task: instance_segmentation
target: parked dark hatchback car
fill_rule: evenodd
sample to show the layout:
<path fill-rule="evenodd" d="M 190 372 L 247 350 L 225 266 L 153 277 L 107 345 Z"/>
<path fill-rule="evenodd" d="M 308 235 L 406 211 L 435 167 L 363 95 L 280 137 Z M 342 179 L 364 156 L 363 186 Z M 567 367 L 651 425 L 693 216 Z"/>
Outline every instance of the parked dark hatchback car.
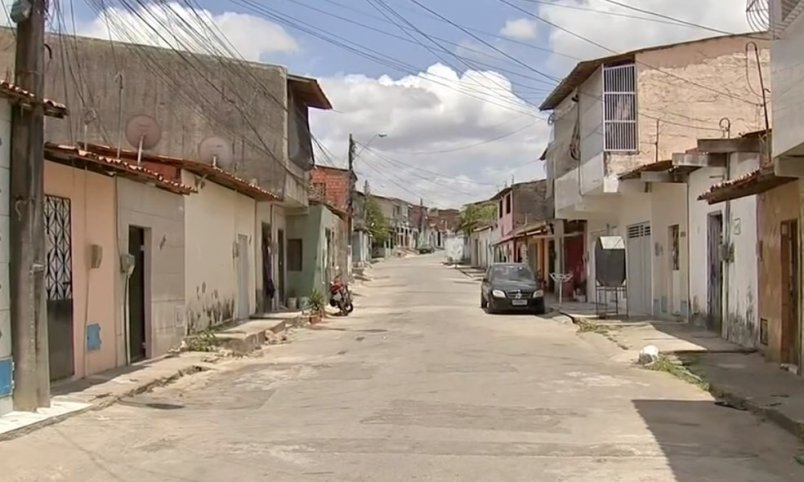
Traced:
<path fill-rule="evenodd" d="M 528 311 L 538 314 L 546 313 L 544 294 L 533 272 L 527 265 L 519 263 L 507 264 L 493 264 L 487 270 L 481 285 L 481 307 L 492 313 L 507 311 Z"/>

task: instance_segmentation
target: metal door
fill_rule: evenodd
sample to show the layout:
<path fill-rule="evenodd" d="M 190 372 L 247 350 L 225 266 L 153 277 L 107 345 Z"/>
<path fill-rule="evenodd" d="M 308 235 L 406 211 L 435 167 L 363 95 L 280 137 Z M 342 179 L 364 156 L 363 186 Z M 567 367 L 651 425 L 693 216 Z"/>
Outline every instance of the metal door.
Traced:
<path fill-rule="evenodd" d="M 707 236 L 708 271 L 707 314 L 707 328 L 720 332 L 722 317 L 722 267 L 721 248 L 723 240 L 723 220 L 721 212 L 713 213 L 708 215 Z"/>
<path fill-rule="evenodd" d="M 46 278 L 48 333 L 50 380 L 57 380 L 71 377 L 74 373 L 72 265 L 71 250 L 71 199 L 46 195 L 44 208 L 46 243 Z"/>
<path fill-rule="evenodd" d="M 649 223 L 640 223 L 627 227 L 627 236 L 626 258 L 627 266 L 627 300 L 629 312 L 647 314 L 652 314 L 652 294 L 651 283 L 652 279 L 651 268 L 651 229 Z"/>
<path fill-rule="evenodd" d="M 242 320 L 248 318 L 250 314 L 250 309 L 249 305 L 250 293 L 249 273 L 250 269 L 250 259 L 248 251 L 248 236 L 239 234 L 237 240 L 238 270 L 237 268 L 238 282 L 238 305 L 237 318 Z"/>

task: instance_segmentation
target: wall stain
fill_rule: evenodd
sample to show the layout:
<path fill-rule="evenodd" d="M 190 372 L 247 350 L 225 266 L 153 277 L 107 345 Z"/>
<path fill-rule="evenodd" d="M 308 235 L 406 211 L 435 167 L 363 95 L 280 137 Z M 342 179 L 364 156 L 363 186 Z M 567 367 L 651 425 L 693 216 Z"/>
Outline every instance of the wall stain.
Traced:
<path fill-rule="evenodd" d="M 206 293 L 206 282 L 201 285 L 196 287 L 196 299 L 189 303 L 186 312 L 187 320 L 186 331 L 186 335 L 191 335 L 216 326 L 232 321 L 234 318 L 234 310 L 235 302 L 233 297 L 222 297 L 217 289 L 209 293 Z"/>

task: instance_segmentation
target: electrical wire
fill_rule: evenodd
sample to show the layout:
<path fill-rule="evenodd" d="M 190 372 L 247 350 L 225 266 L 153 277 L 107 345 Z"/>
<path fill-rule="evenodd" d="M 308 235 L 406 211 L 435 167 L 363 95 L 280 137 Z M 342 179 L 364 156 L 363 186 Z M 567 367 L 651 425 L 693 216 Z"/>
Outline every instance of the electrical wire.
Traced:
<path fill-rule="evenodd" d="M 734 33 L 711 27 L 699 24 L 682 19 L 634 6 L 614 0 L 601 0 L 607 3 L 631 10 L 657 17 L 690 27 L 701 29 L 721 34 L 730 35 L 734 35 Z"/>

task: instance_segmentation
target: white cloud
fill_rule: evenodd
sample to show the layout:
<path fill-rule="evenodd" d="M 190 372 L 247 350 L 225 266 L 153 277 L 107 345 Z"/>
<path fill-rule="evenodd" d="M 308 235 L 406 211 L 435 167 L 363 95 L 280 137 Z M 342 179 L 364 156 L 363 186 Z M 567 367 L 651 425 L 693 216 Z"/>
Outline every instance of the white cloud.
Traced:
<path fill-rule="evenodd" d="M 512 20 L 507 20 L 504 26 L 500 31 L 500 34 L 511 39 L 522 40 L 528 40 L 536 38 L 538 34 L 537 21 L 523 18 Z"/>
<path fill-rule="evenodd" d="M 339 165 L 345 165 L 346 142 L 350 133 L 361 143 L 366 143 L 378 133 L 386 133 L 387 137 L 374 139 L 369 150 L 363 150 L 355 164 L 358 174 L 369 180 L 373 191 L 417 202 L 421 196 L 426 203 L 447 207 L 488 197 L 514 176 L 518 182 L 543 177 L 543 168 L 538 159 L 549 137 L 549 128 L 542 115 L 512 92 L 510 81 L 500 73 L 470 71 L 459 73 L 437 63 L 425 72 L 396 79 L 386 76 L 373 78 L 362 75 L 349 75 L 319 79 L 337 111 L 327 112 L 314 111 L 312 118 L 313 132 L 337 158 Z M 318 154 L 318 163 L 325 163 L 324 157 Z M 495 142 L 485 142 L 503 136 Z"/>
<path fill-rule="evenodd" d="M 232 12 L 215 14 L 203 9 L 190 9 L 176 2 L 162 3 L 149 3 L 138 8 L 136 12 L 116 7 L 109 7 L 90 23 L 78 27 L 78 34 L 105 39 L 111 37 L 116 40 L 196 52 L 224 55 L 234 46 L 236 56 L 241 56 L 247 60 L 257 61 L 266 54 L 279 53 L 293 53 L 299 50 L 297 42 L 282 26 L 257 16 Z"/>
<path fill-rule="evenodd" d="M 588 38 L 617 52 L 623 52 L 653 45 L 657 45 L 720 35 L 716 32 L 675 24 L 661 23 L 667 20 L 630 10 L 601 0 L 554 0 L 553 5 L 539 4 L 538 13 L 546 19 L 570 31 Z M 750 31 L 745 14 L 745 0 L 721 0 L 714 2 L 703 2 L 699 0 L 619 0 L 624 3 L 647 10 L 727 32 L 742 33 Z M 562 30 L 551 27 L 549 35 L 550 46 L 553 50 L 570 53 L 583 58 L 592 58 L 611 54 L 611 52 L 597 47 Z M 650 18 L 654 21 L 646 21 L 588 11 L 566 8 L 561 5 L 587 8 Z M 565 69 L 573 65 L 571 60 L 553 55 L 550 59 L 554 66 Z"/>

